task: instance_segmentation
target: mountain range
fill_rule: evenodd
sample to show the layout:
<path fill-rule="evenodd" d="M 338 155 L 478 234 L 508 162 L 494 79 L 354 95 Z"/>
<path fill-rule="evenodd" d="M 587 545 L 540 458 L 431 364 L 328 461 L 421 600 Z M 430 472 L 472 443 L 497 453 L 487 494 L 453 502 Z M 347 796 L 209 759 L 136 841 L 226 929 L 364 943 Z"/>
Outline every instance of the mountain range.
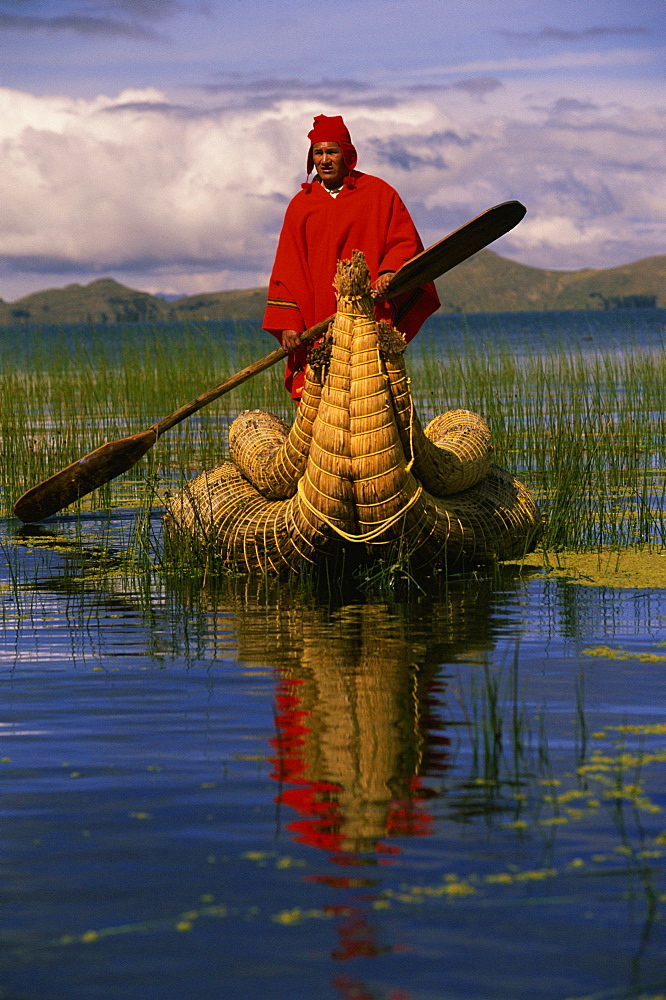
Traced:
<path fill-rule="evenodd" d="M 666 307 L 666 255 L 652 257 L 614 268 L 570 271 L 547 270 L 516 263 L 486 248 L 435 281 L 444 313 L 462 313 Z M 97 324 L 107 322 L 262 319 L 266 299 L 266 288 L 206 293 L 180 297 L 172 301 L 127 287 L 110 278 L 101 278 L 86 285 L 72 284 L 60 289 L 51 289 L 30 294 L 12 303 L 0 299 L 0 325 L 92 322 Z"/>

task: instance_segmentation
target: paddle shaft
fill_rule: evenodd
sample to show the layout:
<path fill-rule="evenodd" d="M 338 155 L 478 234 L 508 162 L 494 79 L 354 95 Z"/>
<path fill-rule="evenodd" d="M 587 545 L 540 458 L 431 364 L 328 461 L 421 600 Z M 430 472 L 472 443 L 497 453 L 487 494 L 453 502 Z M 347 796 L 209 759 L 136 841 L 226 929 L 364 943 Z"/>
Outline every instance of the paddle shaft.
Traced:
<path fill-rule="evenodd" d="M 266 370 L 287 356 L 288 352 L 280 347 L 178 409 L 140 433 L 106 443 L 27 491 L 14 505 L 14 514 L 26 523 L 41 520 L 55 513 L 131 468 L 155 443 L 163 433 L 199 410 L 257 374 Z M 393 298 L 415 289 L 445 273 L 512 229 L 525 215 L 526 209 L 518 201 L 510 201 L 491 208 L 407 262 L 392 277 L 382 298 Z M 301 335 L 301 343 L 315 341 L 324 334 L 334 315 L 312 327 Z"/>
<path fill-rule="evenodd" d="M 389 299 L 413 290 L 442 275 L 510 230 L 524 217 L 526 210 L 518 201 L 509 201 L 490 209 L 404 264 L 392 277 L 382 298 Z M 209 390 L 154 425 L 158 438 L 167 430 L 255 375 L 266 370 L 287 356 L 288 352 L 282 348 L 278 349 L 232 376 L 223 383 Z M 309 329 L 301 335 L 301 343 L 308 343 L 322 336 L 333 319 L 334 314 Z"/>
<path fill-rule="evenodd" d="M 287 356 L 288 352 L 284 348 L 280 347 L 274 351 L 238 372 L 219 385 L 203 393 L 195 399 L 185 404 L 168 416 L 156 423 L 154 427 L 158 438 L 165 432 L 197 411 L 256 375 L 268 369 Z M 316 340 L 325 333 L 334 316 L 320 322 L 301 335 L 301 342 L 306 343 Z"/>

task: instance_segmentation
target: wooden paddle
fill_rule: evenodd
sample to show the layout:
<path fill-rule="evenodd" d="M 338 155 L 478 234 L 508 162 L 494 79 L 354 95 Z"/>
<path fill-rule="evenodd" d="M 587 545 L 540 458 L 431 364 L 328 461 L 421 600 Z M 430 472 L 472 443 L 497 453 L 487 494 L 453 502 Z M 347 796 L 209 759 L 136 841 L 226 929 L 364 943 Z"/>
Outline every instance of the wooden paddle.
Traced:
<path fill-rule="evenodd" d="M 287 356 L 287 351 L 280 347 L 178 409 L 142 432 L 106 443 L 30 489 L 19 498 L 14 507 L 15 516 L 27 523 L 39 521 L 54 514 L 128 470 L 153 446 L 161 435 L 202 408 Z M 515 227 L 526 214 L 525 206 L 516 201 L 510 201 L 491 208 L 407 262 L 392 277 L 383 297 L 392 298 L 412 290 L 445 273 Z M 316 340 L 324 334 L 333 317 L 329 317 L 306 331 L 301 338 L 304 343 Z"/>

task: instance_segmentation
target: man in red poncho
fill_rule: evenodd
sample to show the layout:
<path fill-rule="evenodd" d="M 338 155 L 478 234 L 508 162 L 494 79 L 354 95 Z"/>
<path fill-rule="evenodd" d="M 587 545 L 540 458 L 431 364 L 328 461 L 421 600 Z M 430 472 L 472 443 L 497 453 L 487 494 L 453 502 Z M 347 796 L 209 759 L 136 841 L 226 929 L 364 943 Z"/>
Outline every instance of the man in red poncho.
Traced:
<path fill-rule="evenodd" d="M 396 191 L 381 179 L 355 170 L 357 155 L 342 117 L 321 115 L 314 118 L 314 127 L 308 134 L 311 143 L 307 163 L 308 178 L 314 168 L 317 176 L 302 186 L 287 208 L 271 277 L 263 328 L 275 336 L 288 352 L 285 385 L 295 401 L 300 399 L 305 379 L 306 349 L 301 343 L 300 334 L 337 311 L 333 283 L 337 260 L 350 258 L 354 250 L 363 250 L 377 296 L 384 292 L 392 274 L 424 248 L 407 209 Z M 434 285 L 429 283 L 421 288 L 390 301 L 376 303 L 375 315 L 392 323 L 411 341 L 422 324 L 440 305 Z"/>

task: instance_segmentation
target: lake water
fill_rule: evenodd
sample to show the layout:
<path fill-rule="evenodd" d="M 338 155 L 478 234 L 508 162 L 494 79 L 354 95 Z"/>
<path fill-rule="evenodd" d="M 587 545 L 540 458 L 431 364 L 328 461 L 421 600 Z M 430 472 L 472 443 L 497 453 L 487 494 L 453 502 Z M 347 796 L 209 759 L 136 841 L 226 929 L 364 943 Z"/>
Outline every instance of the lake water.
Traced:
<path fill-rule="evenodd" d="M 636 347 L 642 350 L 663 350 L 666 342 L 666 308 L 653 309 L 601 310 L 437 315 L 427 320 L 417 338 L 410 346 L 410 353 L 428 351 L 433 343 L 448 348 L 465 341 L 476 349 L 496 350 L 503 345 L 516 354 L 563 350 L 579 350 L 586 353 L 613 348 L 623 352 Z M 72 351 L 80 350 L 80 345 L 93 330 L 104 331 L 109 347 L 109 357 L 113 358 L 123 333 L 129 334 L 134 344 L 153 341 L 156 330 L 164 341 L 182 339 L 184 323 L 134 323 L 130 324 L 102 324 L 95 327 L 85 324 L 0 327 L 0 359 L 19 357 L 30 363 L 47 353 L 50 340 L 56 342 L 60 351 L 64 341 Z M 228 340 L 239 338 L 265 344 L 269 351 L 277 346 L 274 338 L 262 331 L 258 321 L 197 322 L 196 328 L 217 337 L 222 336 Z"/>
<path fill-rule="evenodd" d="M 63 513 L 35 528 L 6 517 L 0 525 L 1 827 L 2 899 L 0 1000 L 505 1000 L 656 1000 L 666 992 L 666 590 L 585 586 L 510 566 L 498 578 L 460 577 L 432 592 L 370 599 L 335 586 L 321 595 L 269 580 L 231 579 L 200 588 L 124 565 L 136 537 L 140 487 L 135 502 L 97 513 Z M 638 310 L 623 321 L 658 350 L 664 311 Z M 151 538 L 159 550 L 161 510 L 150 513 Z M 571 322 L 600 323 L 599 314 L 575 314 Z"/>

